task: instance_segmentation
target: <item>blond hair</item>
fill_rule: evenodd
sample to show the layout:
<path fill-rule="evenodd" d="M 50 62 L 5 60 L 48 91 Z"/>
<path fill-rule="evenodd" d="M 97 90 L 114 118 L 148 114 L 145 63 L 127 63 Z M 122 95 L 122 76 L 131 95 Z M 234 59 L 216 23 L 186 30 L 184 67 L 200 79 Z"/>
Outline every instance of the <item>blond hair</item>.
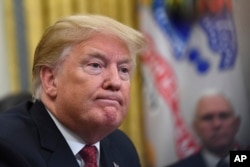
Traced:
<path fill-rule="evenodd" d="M 73 46 L 81 42 L 88 40 L 94 33 L 107 34 L 113 35 L 117 37 L 123 41 L 127 46 L 133 59 L 135 60 L 135 55 L 144 51 L 145 47 L 145 40 L 142 34 L 139 32 L 115 20 L 105 16 L 95 15 L 73 15 L 61 19 L 56 22 L 45 31 L 35 51 L 34 58 L 32 73 L 33 77 L 33 91 L 35 98 L 40 98 L 41 82 L 39 74 L 42 66 L 57 67 L 60 63 L 67 56 L 64 52 Z"/>

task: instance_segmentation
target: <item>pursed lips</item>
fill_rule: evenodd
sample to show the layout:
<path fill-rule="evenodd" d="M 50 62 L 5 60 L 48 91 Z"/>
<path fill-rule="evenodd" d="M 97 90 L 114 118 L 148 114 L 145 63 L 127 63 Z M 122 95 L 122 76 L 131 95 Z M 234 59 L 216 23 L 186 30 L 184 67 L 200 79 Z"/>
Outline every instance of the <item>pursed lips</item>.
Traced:
<path fill-rule="evenodd" d="M 120 97 L 112 95 L 111 96 L 107 95 L 100 95 L 102 96 L 97 96 L 96 100 L 97 100 L 103 103 L 110 105 L 115 105 L 119 104 L 121 107 L 122 103 L 122 99 Z"/>
<path fill-rule="evenodd" d="M 211 137 L 215 140 L 222 139 L 226 137 L 226 135 L 222 133 L 217 133 L 215 134 Z"/>

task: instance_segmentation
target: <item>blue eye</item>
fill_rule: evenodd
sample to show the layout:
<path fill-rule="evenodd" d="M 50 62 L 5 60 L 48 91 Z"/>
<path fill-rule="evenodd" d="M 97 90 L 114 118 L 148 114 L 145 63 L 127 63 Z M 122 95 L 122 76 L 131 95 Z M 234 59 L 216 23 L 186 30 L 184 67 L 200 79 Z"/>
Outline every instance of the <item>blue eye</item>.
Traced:
<path fill-rule="evenodd" d="M 97 63 L 91 63 L 88 65 L 94 68 L 101 68 L 101 66 Z"/>
<path fill-rule="evenodd" d="M 120 71 L 124 73 L 129 73 L 129 69 L 125 68 L 121 68 L 121 70 Z"/>
<path fill-rule="evenodd" d="M 83 68 L 85 72 L 86 72 L 91 75 L 96 75 L 100 74 L 103 68 L 102 69 L 103 66 L 99 63 L 93 62 L 89 62 L 91 63 L 87 63 L 84 67 L 83 65 L 84 68 Z"/>
<path fill-rule="evenodd" d="M 122 67 L 119 69 L 119 73 L 122 80 L 129 80 L 131 76 L 131 69 L 126 67 Z"/>

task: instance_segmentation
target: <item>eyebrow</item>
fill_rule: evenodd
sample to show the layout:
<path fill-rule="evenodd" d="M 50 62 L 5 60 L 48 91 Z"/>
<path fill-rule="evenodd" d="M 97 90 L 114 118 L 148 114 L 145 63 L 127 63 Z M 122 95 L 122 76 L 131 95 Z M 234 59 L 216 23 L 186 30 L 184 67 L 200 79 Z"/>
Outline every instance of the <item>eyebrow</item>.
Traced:
<path fill-rule="evenodd" d="M 228 110 L 229 111 L 223 110 L 221 112 L 217 113 L 206 113 L 198 116 L 198 118 L 201 118 L 209 116 L 214 116 L 226 114 L 227 115 L 234 115 L 234 113 L 232 111 Z"/>
<path fill-rule="evenodd" d="M 87 57 L 92 58 L 97 58 L 102 60 L 106 62 L 108 60 L 108 56 L 99 52 L 95 52 L 93 53 L 89 53 L 88 52 Z M 117 63 L 120 64 L 133 64 L 133 59 L 131 57 L 127 56 L 127 57 L 122 59 Z"/>

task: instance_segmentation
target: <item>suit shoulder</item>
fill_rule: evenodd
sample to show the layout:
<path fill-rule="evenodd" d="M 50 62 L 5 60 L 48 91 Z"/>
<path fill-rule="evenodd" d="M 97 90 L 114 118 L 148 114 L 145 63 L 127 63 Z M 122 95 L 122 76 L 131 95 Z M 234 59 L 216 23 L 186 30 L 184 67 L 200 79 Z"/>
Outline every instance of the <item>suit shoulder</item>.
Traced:
<path fill-rule="evenodd" d="M 114 158 L 115 162 L 118 162 L 118 164 L 123 164 L 123 166 L 128 166 L 139 167 L 141 166 L 140 163 L 139 157 L 137 153 L 137 151 L 134 145 L 127 135 L 122 131 L 118 129 L 119 130 L 116 130 L 109 135 L 103 140 L 101 142 L 102 148 L 107 150 L 104 151 L 109 153 Z"/>
<path fill-rule="evenodd" d="M 29 109 L 32 104 L 29 102 L 25 103 L 23 103 L 12 108 L 8 110 L 1 113 L 0 114 L 0 131 L 2 135 L 5 132 L 14 132 L 24 130 L 26 129 L 23 127 L 29 127 L 31 122 L 31 118 L 28 111 L 29 111 Z M 21 133 L 20 131 L 19 133 Z"/>
<path fill-rule="evenodd" d="M 31 167 L 28 163 L 22 156 L 22 155 L 17 152 L 12 146 L 8 145 L 9 144 L 5 141 L 2 141 L 1 137 L 0 140 L 0 166 L 3 167 L 10 167 L 14 166 L 23 167 Z"/>
<path fill-rule="evenodd" d="M 171 165 L 167 166 L 170 167 L 190 167 L 199 166 L 203 166 L 205 165 L 201 154 L 202 153 L 198 152 L 185 158 L 176 162 Z"/>
<path fill-rule="evenodd" d="M 111 142 L 114 143 L 120 144 L 121 143 L 126 144 L 130 144 L 134 145 L 133 144 L 131 140 L 122 130 L 118 129 L 116 130 L 109 135 L 108 137 Z"/>

